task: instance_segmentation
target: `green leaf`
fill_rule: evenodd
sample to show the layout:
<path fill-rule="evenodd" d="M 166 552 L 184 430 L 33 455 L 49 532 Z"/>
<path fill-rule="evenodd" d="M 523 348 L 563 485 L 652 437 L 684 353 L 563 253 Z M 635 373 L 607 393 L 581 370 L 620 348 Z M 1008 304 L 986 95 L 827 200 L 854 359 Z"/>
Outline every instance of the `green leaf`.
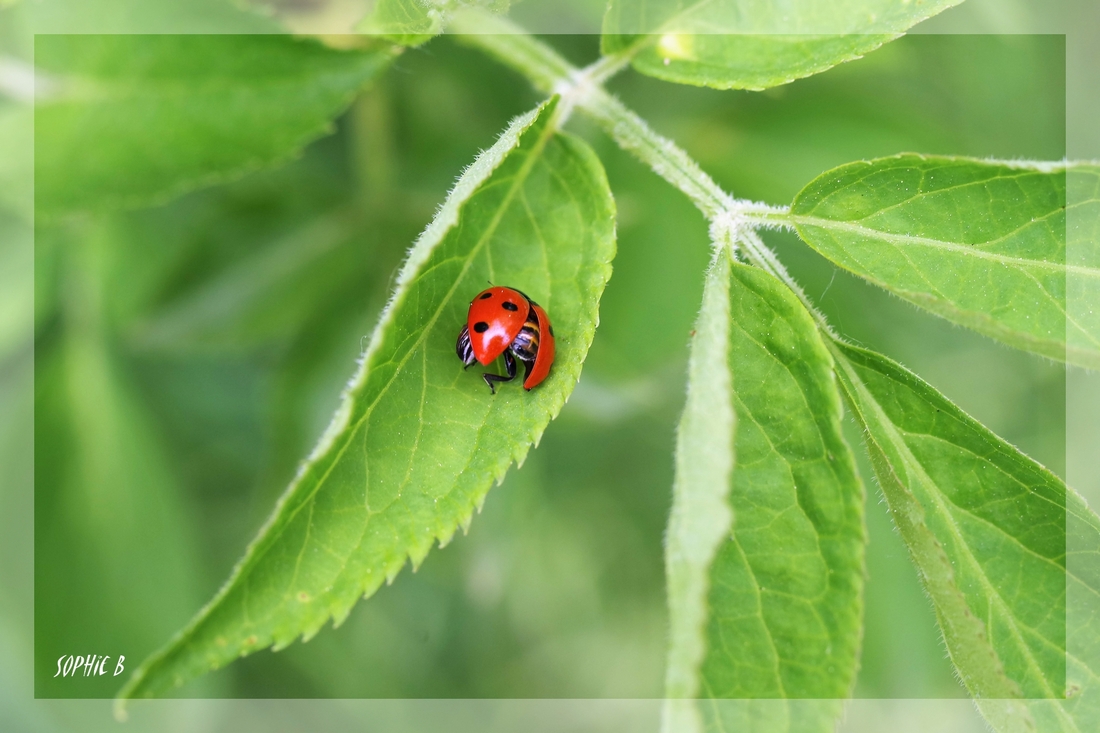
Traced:
<path fill-rule="evenodd" d="M 715 700 L 707 700 L 703 708 L 706 719 L 705 730 L 709 733 L 792 733 L 834 733 L 838 727 L 838 721 L 843 713 L 845 703 L 844 699 L 729 699 Z"/>
<path fill-rule="evenodd" d="M 444 2 L 436 3 L 427 0 L 378 0 L 370 14 L 359 23 L 358 30 L 366 34 L 379 35 L 405 46 L 418 46 L 443 32 L 444 16 Z"/>
<path fill-rule="evenodd" d="M 463 8 L 477 8 L 496 13 L 506 12 L 511 0 L 377 0 L 371 13 L 359 23 L 358 30 L 363 33 L 381 36 L 404 46 L 417 46 L 442 33 L 449 14 Z"/>
<path fill-rule="evenodd" d="M 1057 164 L 1002 163 L 960 158 L 906 154 L 867 162 L 851 163 L 822 174 L 798 193 L 791 207 L 791 219 L 804 241 L 838 265 L 941 316 L 1013 346 L 1053 358 L 1092 367 L 1100 366 L 1100 313 L 1082 321 L 1066 314 L 1067 270 L 1081 292 L 1100 293 L 1100 270 L 1094 257 L 1080 264 L 1066 265 L 1066 165 Z M 1095 187 L 1100 171 L 1096 166 L 1072 166 L 1075 175 L 1092 180 Z M 1100 200 L 1094 195 L 1073 205 L 1084 212 Z"/>
<path fill-rule="evenodd" d="M 330 130 L 332 119 L 350 103 L 355 93 L 393 57 L 393 50 L 335 51 L 315 42 L 276 35 L 38 35 L 34 61 L 49 82 L 35 115 L 35 201 L 38 214 L 54 215 L 70 211 L 137 206 L 160 202 L 193 188 L 221 181 L 287 159 L 307 143 Z"/>
<path fill-rule="evenodd" d="M 1037 719 L 1060 716 L 1062 706 L 1069 709 L 1080 730 L 1096 730 L 1100 725 L 1100 617 L 1096 613 L 1100 596 L 1100 520 L 1075 491 L 1067 489 L 1066 533 L 1067 537 L 1066 551 L 1067 637 L 1066 680 L 1068 701 L 1057 700 L 1043 701 L 1042 706 L 1032 702 L 1033 714 Z"/>
<path fill-rule="evenodd" d="M 734 513 L 732 535 L 722 547 L 711 570 L 710 607 L 716 611 L 708 621 L 708 653 L 701 669 L 706 697 L 842 698 L 849 695 L 854 681 L 862 618 L 863 552 L 862 487 L 855 472 L 853 456 L 841 434 L 841 406 L 828 353 L 808 312 L 789 289 L 762 270 L 734 263 L 731 272 L 730 304 L 732 325 L 728 358 L 737 420 L 734 475 L 730 502 Z"/>
<path fill-rule="evenodd" d="M 826 699 L 848 697 L 854 683 L 862 619 L 863 553 L 862 487 L 855 471 L 853 457 L 841 434 L 841 405 L 830 357 L 809 314 L 790 290 L 762 270 L 735 263 L 724 250 L 710 271 L 692 349 L 689 392 L 677 445 L 677 472 L 668 542 L 668 581 L 672 630 L 667 694 L 671 698 L 815 698 L 827 701 L 797 712 L 782 706 L 768 712 L 778 729 L 832 730 L 840 707 Z M 711 705 L 702 707 L 710 729 L 754 717 L 753 706 Z M 698 730 L 697 713 L 687 706 L 671 705 L 665 730 Z M 729 528 L 716 543 L 714 533 Z M 728 495 L 724 509 L 714 506 Z"/>
<path fill-rule="evenodd" d="M 299 227 L 286 232 L 269 245 L 203 281 L 201 285 L 158 311 L 134 329 L 134 338 L 142 347 L 168 350 L 201 346 L 239 351 L 288 338 L 303 328 L 320 303 L 330 302 L 335 294 L 350 286 L 361 287 L 363 270 L 373 264 L 370 254 L 356 236 L 363 225 L 354 212 L 340 209 L 318 216 Z"/>
<path fill-rule="evenodd" d="M 962 0 L 935 0 L 909 3 L 892 0 L 796 0 L 784 4 L 781 12 L 768 0 L 611 0 L 603 23 L 602 53 L 632 55 L 634 68 L 645 74 L 673 82 L 724 89 L 764 89 L 805 77 L 859 57 L 893 39 L 917 23 L 958 3 Z"/>
<path fill-rule="evenodd" d="M 1011 698 L 1062 698 L 1067 690 L 1096 689 L 1097 672 L 1070 655 L 1067 680 L 1066 583 L 1095 599 L 1100 587 L 1094 556 L 1088 559 L 1088 572 L 1067 571 L 1067 523 L 1072 527 L 1079 546 L 1095 554 L 1100 521 L 1058 478 L 980 425 L 917 376 L 879 354 L 837 342 L 832 345 L 841 382 L 867 437 L 867 446 L 882 490 L 895 523 L 905 541 L 936 612 L 948 651 L 965 686 L 974 698 L 1002 700 L 983 705 L 983 711 L 998 730 L 1093 730 L 1080 715 L 1085 708 L 1071 703 L 1034 708 L 1043 712 L 1048 723 L 1042 724 Z M 1100 639 L 1100 623 L 1093 615 L 1078 619 L 1085 627 L 1074 632 L 1083 638 Z"/>
<path fill-rule="evenodd" d="M 1097 276 L 1100 271 L 1100 164 L 1073 164 L 1066 171 L 1067 200 L 1066 223 L 1067 252 L 1066 257 L 1067 319 L 1071 325 L 1066 328 L 1067 352 L 1072 355 L 1087 354 L 1076 362 L 1094 367 L 1100 362 L 1097 358 L 1097 336 L 1100 332 L 1100 293 Z"/>
<path fill-rule="evenodd" d="M 408 559 L 419 566 L 435 541 L 446 544 L 459 526 L 466 527 L 494 481 L 500 482 L 512 461 L 521 461 L 574 388 L 594 332 L 600 295 L 608 278 L 614 250 L 614 208 L 603 171 L 591 150 L 574 138 L 555 133 L 556 101 L 520 118 L 465 172 L 436 218 L 414 246 L 399 277 L 396 294 L 382 316 L 362 364 L 328 430 L 221 592 L 165 649 L 144 663 L 119 697 L 150 697 L 265 646 L 285 647 L 298 636 L 312 637 L 329 618 L 342 623 L 356 601 L 395 577 Z M 463 371 L 453 349 L 471 298 L 488 280 L 521 288 L 546 308 L 556 324 L 557 357 L 549 379 L 529 393 L 513 382 L 491 396 L 476 371 Z"/>
<path fill-rule="evenodd" d="M 665 731 L 700 731 L 703 725 L 696 707 L 689 701 L 700 696 L 701 684 L 699 669 L 707 653 L 705 632 L 708 619 L 707 595 L 712 562 L 729 534 L 733 517 L 728 497 L 734 461 L 734 415 L 730 371 L 728 362 L 730 321 L 729 291 L 731 262 L 727 247 L 720 248 L 706 276 L 702 305 L 695 327 L 688 367 L 688 394 L 677 435 L 673 496 L 666 541 L 666 566 L 670 635 L 666 682 Z"/>

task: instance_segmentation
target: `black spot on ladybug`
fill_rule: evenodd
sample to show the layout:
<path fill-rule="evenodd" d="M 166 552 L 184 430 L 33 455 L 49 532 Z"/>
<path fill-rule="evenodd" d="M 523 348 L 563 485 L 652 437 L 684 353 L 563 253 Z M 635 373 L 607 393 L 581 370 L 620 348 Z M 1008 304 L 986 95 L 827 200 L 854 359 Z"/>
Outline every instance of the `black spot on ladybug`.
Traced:
<path fill-rule="evenodd" d="M 491 292 L 487 292 L 482 294 L 479 298 L 480 299 L 485 299 L 493 297 Z"/>
<path fill-rule="evenodd" d="M 552 337 L 555 335 L 554 332 L 552 325 L 550 325 L 548 329 L 551 336 Z"/>
<path fill-rule="evenodd" d="M 485 321 L 480 321 L 474 324 L 474 331 L 478 333 L 483 333 L 488 330 L 489 326 Z"/>
<path fill-rule="evenodd" d="M 503 309 L 514 312 L 518 310 L 518 306 L 510 301 L 507 301 L 502 304 Z"/>

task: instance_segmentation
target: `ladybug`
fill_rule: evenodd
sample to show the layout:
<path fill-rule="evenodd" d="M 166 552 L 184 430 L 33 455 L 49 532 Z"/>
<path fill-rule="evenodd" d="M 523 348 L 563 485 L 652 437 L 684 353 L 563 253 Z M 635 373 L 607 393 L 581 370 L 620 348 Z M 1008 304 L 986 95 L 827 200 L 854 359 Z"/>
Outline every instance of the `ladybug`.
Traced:
<path fill-rule="evenodd" d="M 545 310 L 519 290 L 505 287 L 490 287 L 477 295 L 471 303 L 466 324 L 460 332 L 455 351 L 466 369 L 477 361 L 486 366 L 503 354 L 507 377 L 485 372 L 482 377 L 495 395 L 495 382 L 509 382 L 516 377 L 516 358 L 525 365 L 524 389 L 529 390 L 541 383 L 548 375 L 555 355 L 554 332 Z"/>

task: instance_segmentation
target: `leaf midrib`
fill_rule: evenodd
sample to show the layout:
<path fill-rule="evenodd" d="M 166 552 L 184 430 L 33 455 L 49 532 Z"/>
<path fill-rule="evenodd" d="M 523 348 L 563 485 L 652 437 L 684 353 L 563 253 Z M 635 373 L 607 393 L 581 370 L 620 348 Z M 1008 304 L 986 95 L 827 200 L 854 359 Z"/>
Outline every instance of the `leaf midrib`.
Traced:
<path fill-rule="evenodd" d="M 853 406 L 867 429 L 868 448 L 873 458 L 876 451 L 889 470 L 889 477 L 898 490 L 909 498 L 920 512 L 924 512 L 923 506 L 903 481 L 891 463 L 889 456 L 880 443 L 870 432 L 871 425 L 864 414 L 869 407 L 888 431 L 894 427 L 877 400 L 871 395 L 869 390 L 856 371 L 854 366 L 838 346 L 843 343 L 837 340 L 829 340 L 828 345 L 837 364 L 844 373 L 844 377 L 858 394 L 861 400 L 850 394 Z M 986 647 L 991 658 L 996 660 L 1002 668 L 993 670 L 993 677 L 1002 679 L 1005 684 L 1018 691 L 1018 687 L 1014 681 L 1009 679 L 1003 670 L 1003 664 L 987 635 L 983 638 L 977 638 L 976 643 Z M 964 595 L 958 586 L 950 560 L 944 555 L 944 559 L 952 575 L 944 581 L 959 598 L 968 612 L 969 608 Z M 928 526 L 924 518 L 912 519 L 915 529 L 925 532 L 936 544 L 941 544 Z M 975 678 L 981 676 L 974 671 L 960 670 L 965 678 Z M 971 617 L 978 623 L 977 616 L 971 613 Z M 880 481 L 885 492 L 885 483 Z M 935 558 L 929 558 L 930 563 Z"/>
<path fill-rule="evenodd" d="M 938 171 L 962 168 L 965 159 L 948 158 L 939 159 L 934 156 L 903 154 L 890 161 L 896 164 L 888 168 L 878 168 L 872 163 L 864 163 L 865 169 L 838 188 L 831 191 L 813 204 L 814 210 L 826 204 L 833 198 L 862 183 L 872 176 L 902 170 L 912 170 L 918 166 L 904 164 L 911 159 L 920 162 L 938 161 L 939 165 L 919 168 L 921 179 L 912 195 L 876 210 L 868 216 L 881 214 L 907 205 L 921 198 L 935 196 L 945 193 L 971 187 L 983 187 L 994 181 L 1013 181 L 1030 176 L 1043 176 L 1045 172 L 1032 168 L 1015 168 L 1011 174 L 990 171 L 987 177 L 927 190 L 921 190 L 921 186 L 928 180 L 929 175 Z"/>
<path fill-rule="evenodd" d="M 938 510 L 946 519 L 946 524 L 972 568 L 976 570 L 975 575 L 986 592 L 987 598 L 993 599 L 999 605 L 1013 635 L 1019 645 L 1029 667 L 1041 682 L 1049 699 L 1058 699 L 1044 673 L 1033 656 L 1031 648 L 1022 637 L 1016 618 L 999 592 L 990 581 L 972 553 L 969 545 L 961 534 L 950 512 L 943 504 L 935 483 L 926 473 L 923 466 L 912 453 L 908 445 L 898 433 L 899 429 L 887 415 L 877 400 L 869 391 L 857 373 L 846 363 L 846 372 L 863 393 L 874 411 L 879 422 L 892 438 L 898 452 L 917 479 L 933 490 L 926 491 Z M 838 361 L 847 358 L 834 343 L 829 343 Z M 1058 709 L 1063 717 L 1065 713 L 1059 704 Z M 957 587 L 957 583 L 953 578 L 952 583 Z M 1070 719 L 1069 724 L 1076 727 Z M 829 334 L 829 339 L 836 339 Z M 994 655 L 999 658 L 994 648 Z M 899 481 L 899 486 L 905 486 Z"/>
<path fill-rule="evenodd" d="M 1079 265 L 1063 264 L 996 253 L 934 238 L 887 232 L 864 225 L 807 215 L 790 214 L 788 219 L 796 225 L 810 226 L 830 230 L 837 230 L 866 238 L 883 240 L 895 245 L 912 244 L 912 245 L 943 249 L 948 251 L 993 261 L 1020 269 L 1030 268 L 1077 274 L 1089 277 L 1100 277 L 1100 269 Z M 985 244 L 995 243 L 1015 234 L 1024 227 L 1019 228 Z M 1035 222 L 1026 222 L 1026 226 Z"/>
<path fill-rule="evenodd" d="M 984 310 L 965 309 L 959 306 L 956 300 L 945 295 L 928 278 L 923 268 L 914 263 L 900 243 L 890 237 L 903 238 L 911 235 L 888 235 L 879 231 L 847 223 L 852 230 L 870 231 L 882 235 L 881 239 L 897 251 L 928 286 L 931 293 L 900 287 L 873 275 L 874 268 L 869 267 L 840 240 L 833 240 L 841 251 L 861 268 L 840 265 L 884 289 L 890 290 L 921 303 L 934 312 L 943 311 L 974 319 L 1004 338 L 1010 337 L 1035 346 L 1048 345 L 1064 348 L 1067 353 L 1090 355 L 1094 353 L 1077 346 L 1073 346 L 1060 339 L 1040 337 L 1008 325 Z M 1064 305 L 1027 269 L 1006 264 L 1022 275 L 1028 277 L 1061 313 L 1068 324 L 1072 324 L 1080 334 L 1099 348 L 1100 340 L 1068 313 Z M 841 223 L 815 217 L 791 216 L 792 221 L 797 218 L 821 222 L 807 224 L 829 230 L 830 226 Z M 1065 270 L 1078 269 L 1093 277 L 1100 277 L 1100 269 L 1071 266 L 1055 265 Z M 960 245 L 952 245 L 966 254 L 979 254 L 982 250 L 970 250 Z M 1043 261 L 1021 260 L 1038 264 Z"/>
<path fill-rule="evenodd" d="M 730 539 L 737 550 L 750 576 L 756 608 L 755 617 L 759 618 L 764 629 L 775 660 L 774 670 L 776 683 L 783 698 L 787 697 L 785 690 L 781 669 L 782 658 L 775 643 L 775 639 L 771 628 L 767 622 L 762 603 L 762 591 L 756 578 L 756 574 L 741 544 L 736 537 L 736 516 L 734 516 L 730 531 Z M 711 612 L 707 614 L 718 620 L 722 620 L 720 616 L 713 614 L 713 606 L 707 601 L 706 606 Z M 719 629 L 720 639 L 723 647 L 728 651 L 724 637 Z M 710 688 L 705 675 L 700 674 L 700 680 Z"/>
<path fill-rule="evenodd" d="M 998 473 L 1018 486 L 1026 494 L 1050 504 L 1062 512 L 1066 512 L 1066 506 L 1035 490 L 1033 486 L 1026 484 L 1008 472 L 998 463 L 993 463 L 989 458 L 978 453 L 969 447 L 953 442 L 933 433 L 912 431 L 898 426 L 898 430 L 906 435 L 931 439 L 964 451 L 977 459 L 988 462 Z"/>
<path fill-rule="evenodd" d="M 423 343 L 462 282 L 472 263 L 474 258 L 495 231 L 518 189 L 522 186 L 546 144 L 556 132 L 551 120 L 541 129 L 539 137 L 513 178 L 513 182 L 485 231 L 465 258 L 466 263 L 436 310 L 396 366 L 393 372 L 364 413 L 352 426 L 336 455 L 310 492 L 291 513 L 271 539 L 269 546 L 273 546 L 293 520 L 306 504 L 312 505 L 314 498 L 353 441 L 359 430 L 369 418 L 381 399 L 392 385 L 410 358 Z M 363 531 L 355 547 L 345 558 L 344 567 L 361 544 L 369 522 L 365 522 Z M 254 560 L 258 560 L 264 555 L 258 555 Z M 484 426 L 484 421 L 478 430 Z"/>
<path fill-rule="evenodd" d="M 453 296 L 476 255 L 495 231 L 517 190 L 524 182 L 549 140 L 557 132 L 551 119 L 540 132 L 539 137 L 513 178 L 513 182 L 497 210 L 487 230 L 465 258 L 466 264 L 438 308 L 399 362 L 390 377 L 363 414 L 352 426 L 335 456 L 309 493 L 285 518 L 281 525 L 270 537 L 263 552 L 249 558 L 249 564 L 238 578 L 246 593 L 250 584 L 246 581 L 252 569 L 276 543 L 304 507 L 313 505 L 315 497 L 348 448 L 352 445 L 355 436 L 415 351 L 419 348 Z M 350 559 L 361 545 L 369 522 L 364 522 L 363 529 L 355 546 L 343 559 L 338 575 L 343 573 Z M 267 620 L 278 611 L 277 607 L 264 616 L 252 621 L 250 625 L 254 627 Z M 292 590 L 284 590 L 282 597 L 284 601 L 292 595 Z M 208 610 L 213 610 L 216 603 L 212 602 Z M 432 248 L 442 243 L 442 236 Z M 199 628 L 200 621 L 190 631 Z M 479 436 L 484 425 L 478 427 Z M 474 193 L 482 192 L 480 186 Z M 318 594 L 318 599 L 325 594 Z"/>
<path fill-rule="evenodd" d="M 791 597 L 807 602 L 814 615 L 826 630 L 828 626 L 821 615 L 817 602 L 829 595 L 829 584 L 813 598 L 781 591 L 763 591 L 756 577 L 756 572 L 737 535 L 737 521 L 735 512 L 730 530 L 729 539 L 736 549 L 750 576 L 756 602 L 756 613 L 752 615 L 759 619 L 764 628 L 775 659 L 775 678 L 781 697 L 786 697 L 781 665 L 806 666 L 797 660 L 785 658 L 779 652 L 762 606 L 762 593 L 767 592 Z M 768 432 L 744 402 L 736 397 L 736 390 L 734 386 L 735 412 L 740 420 L 747 419 L 755 425 L 771 451 L 786 467 L 786 474 L 794 487 L 793 467 L 787 456 L 777 448 Z M 817 552 L 813 555 L 825 562 L 825 555 L 821 545 L 822 536 L 808 514 L 796 489 L 794 493 L 795 503 L 790 509 L 796 509 L 812 529 Z M 738 328 L 745 338 L 755 345 L 793 379 L 797 380 L 786 363 L 754 335 L 743 328 Z M 812 414 L 816 415 L 816 411 L 811 408 L 807 394 L 799 385 L 797 391 L 804 407 Z M 731 487 L 731 495 L 736 483 L 736 465 L 734 483 Z M 730 322 L 731 329 L 739 326 L 736 322 Z M 824 459 L 824 446 L 819 444 L 823 451 L 820 457 Z M 826 634 L 826 639 L 832 644 L 832 639 Z M 735 276 L 732 270 L 729 277 Z"/>

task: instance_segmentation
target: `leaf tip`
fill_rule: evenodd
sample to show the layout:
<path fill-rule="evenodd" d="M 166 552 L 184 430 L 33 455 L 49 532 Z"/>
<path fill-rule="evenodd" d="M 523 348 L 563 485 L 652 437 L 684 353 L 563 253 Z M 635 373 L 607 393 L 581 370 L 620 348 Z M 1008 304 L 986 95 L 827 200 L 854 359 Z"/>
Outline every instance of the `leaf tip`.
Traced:
<path fill-rule="evenodd" d="M 440 534 L 438 538 L 438 545 L 439 549 L 442 549 L 448 545 L 453 539 L 457 527 L 452 527 L 448 532 Z"/>
<path fill-rule="evenodd" d="M 326 613 L 321 615 L 311 624 L 306 626 L 301 635 L 301 642 L 306 643 L 318 634 L 330 617 L 330 615 Z"/>
<path fill-rule="evenodd" d="M 404 566 L 406 558 L 402 557 L 390 565 L 386 572 L 386 582 L 387 586 L 391 585 Z"/>
<path fill-rule="evenodd" d="M 418 544 L 409 550 L 409 557 L 414 574 L 419 568 L 429 553 L 431 548 L 431 539 L 433 535 L 432 531 L 430 527 L 424 528 L 429 534 L 427 535 L 428 539 L 424 542 Z"/>

